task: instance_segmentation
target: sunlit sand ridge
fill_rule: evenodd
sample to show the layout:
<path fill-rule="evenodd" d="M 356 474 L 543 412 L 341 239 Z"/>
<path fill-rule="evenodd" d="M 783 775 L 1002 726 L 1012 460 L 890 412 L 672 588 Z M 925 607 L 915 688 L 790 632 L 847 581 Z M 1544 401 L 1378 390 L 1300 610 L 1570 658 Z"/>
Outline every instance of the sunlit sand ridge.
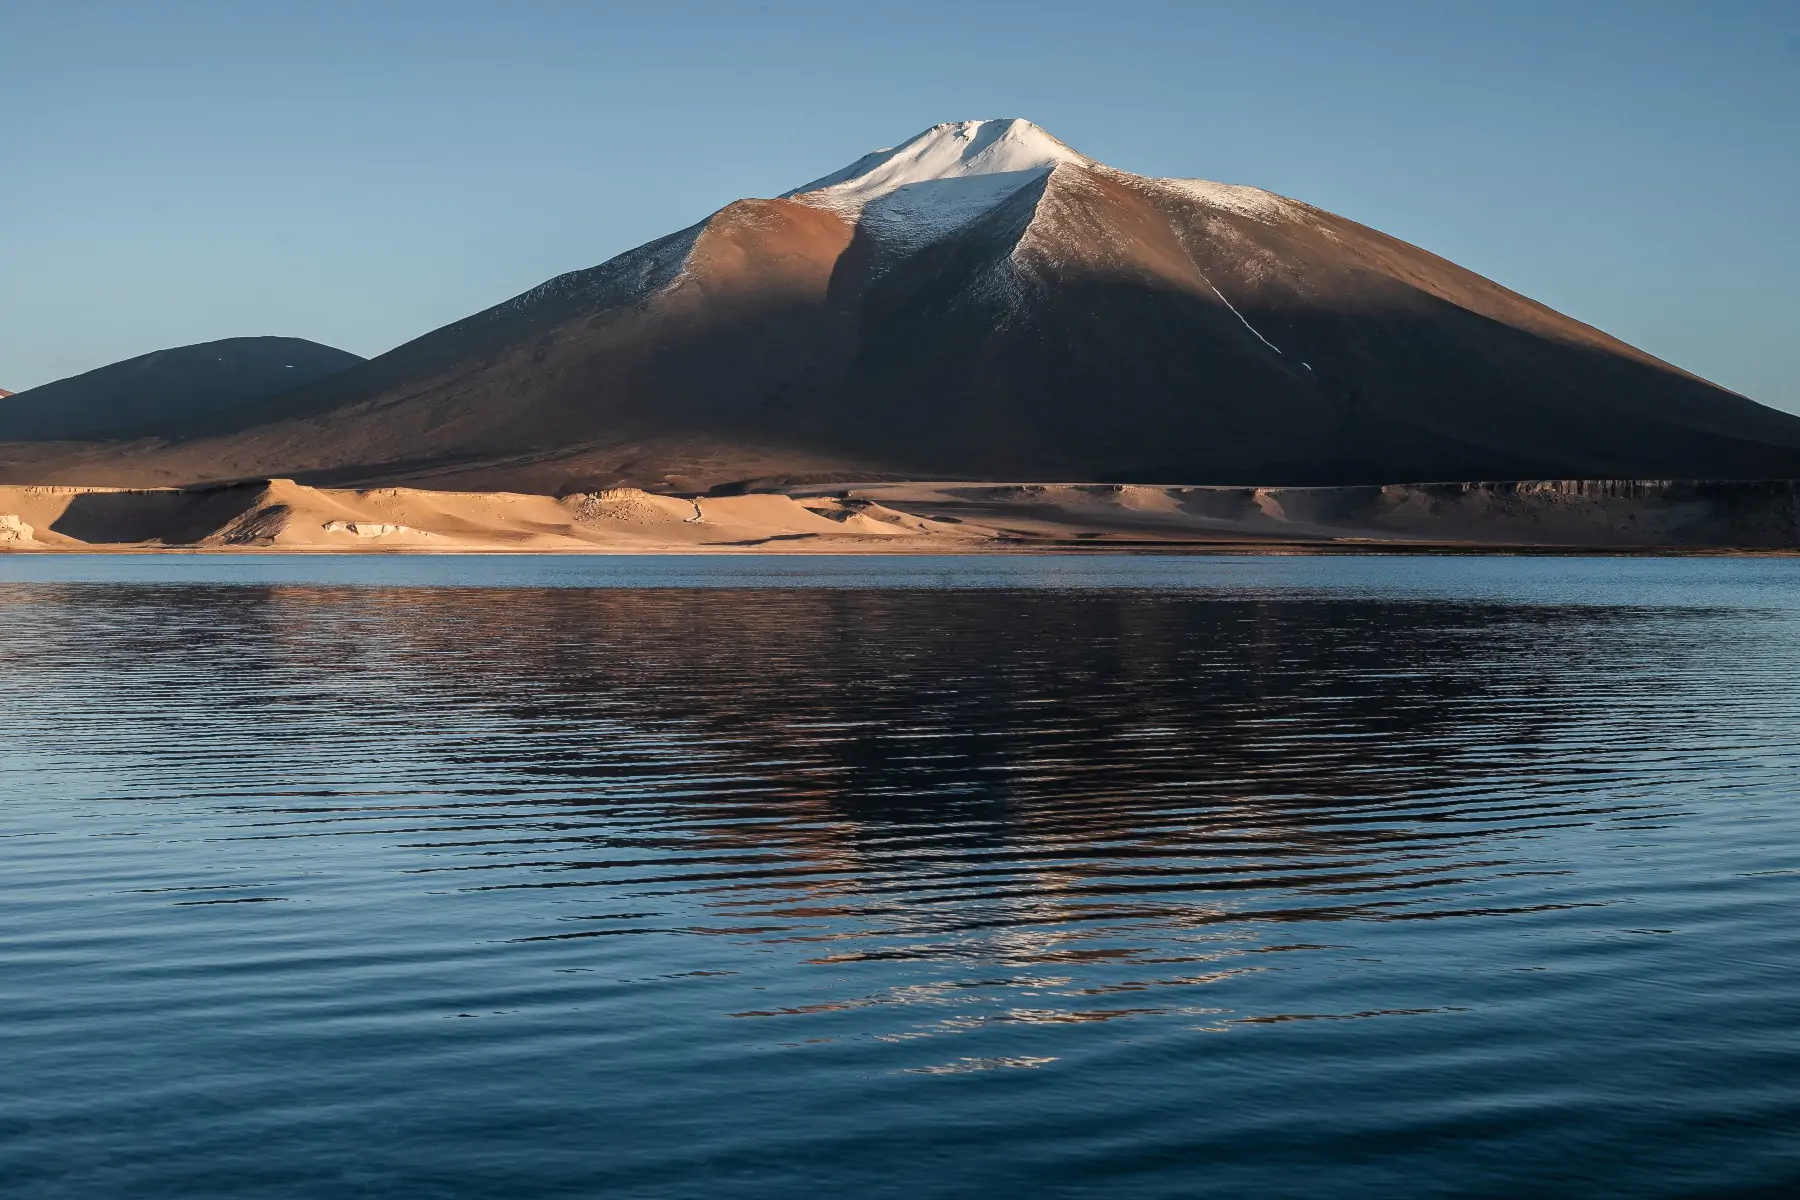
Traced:
<path fill-rule="evenodd" d="M 681 496 L 618 487 L 553 496 L 508 492 L 449 492 L 405 488 L 331 489 L 277 479 L 186 489 L 0 487 L 0 549 L 15 551 L 166 549 L 392 552 L 926 552 L 1157 548 L 1289 552 L 1298 550 L 1539 548 L 1785 550 L 1800 546 L 1800 486 L 1792 482 L 1568 481 L 1321 488 L 1275 488 L 1070 484 L 908 483 L 815 486 L 782 492 Z"/>

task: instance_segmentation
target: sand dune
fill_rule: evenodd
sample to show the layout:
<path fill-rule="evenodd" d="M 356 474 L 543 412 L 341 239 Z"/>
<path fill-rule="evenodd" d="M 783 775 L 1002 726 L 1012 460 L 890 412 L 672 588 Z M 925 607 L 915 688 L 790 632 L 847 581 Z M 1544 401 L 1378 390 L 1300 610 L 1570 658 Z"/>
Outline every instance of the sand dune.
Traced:
<path fill-rule="evenodd" d="M 764 494 L 690 499 L 620 488 L 558 497 L 500 492 L 449 492 L 394 488 L 360 490 L 312 488 L 282 479 L 187 489 L 123 489 L 68 487 L 0 487 L 0 540 L 0 547 L 49 550 L 186 548 L 212 550 L 393 551 L 634 551 L 736 549 L 810 541 L 857 545 L 926 534 L 934 524 L 897 513 L 884 519 L 835 498 Z M 951 540 L 974 540 L 952 531 Z"/>
<path fill-rule="evenodd" d="M 1244 488 L 1095 484 L 879 483 L 721 496 L 672 496 L 623 487 L 555 496 L 505 492 L 448 492 L 404 488 L 328 489 L 278 479 L 183 489 L 0 487 L 0 552 L 170 550 L 333 552 L 908 552 L 915 553 L 1145 549 L 1284 552 L 1371 549 L 1800 549 L 1800 485 L 1794 482 L 1564 481 L 1323 488 Z"/>

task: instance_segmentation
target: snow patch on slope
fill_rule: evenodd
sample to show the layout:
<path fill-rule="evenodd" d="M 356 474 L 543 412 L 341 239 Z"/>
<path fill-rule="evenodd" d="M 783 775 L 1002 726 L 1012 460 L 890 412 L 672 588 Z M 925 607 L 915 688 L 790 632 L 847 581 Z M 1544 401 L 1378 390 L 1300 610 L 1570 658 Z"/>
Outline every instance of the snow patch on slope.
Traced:
<path fill-rule="evenodd" d="M 555 300 L 585 299 L 598 309 L 641 300 L 673 284 L 684 271 L 690 254 L 706 224 L 702 222 L 626 252 L 592 268 L 566 273 L 539 285 L 477 316 L 498 320 Z"/>
<path fill-rule="evenodd" d="M 1092 160 L 1077 153 L 1034 124 L 1018 119 L 941 123 L 895 148 L 877 151 L 838 171 L 783 196 L 832 211 L 865 227 L 884 247 L 904 251 L 917 250 L 969 226 L 1061 163 L 1092 165 Z"/>
<path fill-rule="evenodd" d="M 1197 179 L 1157 179 L 1152 181 L 1216 209 L 1220 209 L 1267 223 L 1298 216 L 1299 206 L 1283 197 L 1261 189 L 1242 185 L 1232 185 Z"/>

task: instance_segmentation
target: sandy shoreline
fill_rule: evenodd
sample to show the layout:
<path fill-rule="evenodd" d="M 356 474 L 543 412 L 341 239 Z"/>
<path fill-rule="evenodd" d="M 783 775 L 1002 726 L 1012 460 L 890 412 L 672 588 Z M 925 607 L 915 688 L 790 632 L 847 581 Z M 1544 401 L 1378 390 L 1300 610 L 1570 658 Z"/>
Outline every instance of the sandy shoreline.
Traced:
<path fill-rule="evenodd" d="M 0 487 L 0 550 L 13 553 L 864 554 L 1192 553 L 1197 554 L 1800 554 L 1800 482 L 1634 480 L 1427 484 L 1325 488 L 1278 488 L 932 481 L 826 485 L 730 495 L 672 495 L 620 488 L 558 496 L 397 488 L 324 489 L 277 478 L 189 488 Z"/>

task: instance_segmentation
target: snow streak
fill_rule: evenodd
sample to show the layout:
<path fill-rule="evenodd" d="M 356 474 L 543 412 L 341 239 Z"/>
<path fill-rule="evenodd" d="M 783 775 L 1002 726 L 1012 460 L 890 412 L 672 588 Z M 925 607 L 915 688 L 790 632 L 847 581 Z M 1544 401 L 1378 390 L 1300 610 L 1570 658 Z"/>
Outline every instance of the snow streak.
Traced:
<path fill-rule="evenodd" d="M 1208 286 L 1215 294 L 1252 334 L 1266 346 L 1279 355 L 1284 353 L 1259 332 L 1208 279 Z"/>

